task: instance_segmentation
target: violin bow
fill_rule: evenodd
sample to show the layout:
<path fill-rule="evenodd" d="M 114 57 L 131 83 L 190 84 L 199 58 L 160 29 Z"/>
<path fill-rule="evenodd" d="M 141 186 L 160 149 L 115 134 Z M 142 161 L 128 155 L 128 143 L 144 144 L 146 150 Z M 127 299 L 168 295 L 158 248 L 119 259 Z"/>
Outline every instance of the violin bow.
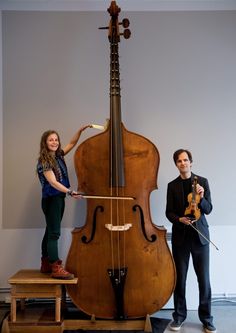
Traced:
<path fill-rule="evenodd" d="M 190 222 L 190 224 L 189 225 L 195 230 L 206 240 L 213 245 L 216 249 L 217 250 L 219 250 L 219 248 L 209 239 L 198 230 L 192 223 L 196 221 L 195 219 L 194 221 Z"/>
<path fill-rule="evenodd" d="M 87 200 L 87 198 L 98 199 L 106 199 L 110 200 L 108 199 L 115 200 L 135 200 L 135 197 L 129 196 L 111 196 L 107 195 L 109 196 L 97 195 L 89 195 L 82 193 L 78 192 L 75 194 L 83 196 L 82 197 L 82 198 L 86 198 Z"/>

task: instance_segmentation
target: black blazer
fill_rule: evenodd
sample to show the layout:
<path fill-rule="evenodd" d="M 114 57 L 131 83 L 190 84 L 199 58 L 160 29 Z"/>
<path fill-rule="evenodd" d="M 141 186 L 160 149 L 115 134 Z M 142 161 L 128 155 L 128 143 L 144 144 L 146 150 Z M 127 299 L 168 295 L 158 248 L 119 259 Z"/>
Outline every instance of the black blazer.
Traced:
<path fill-rule="evenodd" d="M 167 192 L 166 215 L 168 220 L 172 223 L 172 243 L 176 245 L 180 245 L 184 242 L 186 231 L 190 226 L 188 226 L 180 222 L 179 223 L 179 218 L 184 216 L 184 213 L 186 208 L 185 206 L 184 191 L 180 175 L 179 177 L 168 183 Z M 208 215 L 212 210 L 213 206 L 212 206 L 210 190 L 208 182 L 206 178 L 191 173 L 191 177 L 192 183 L 195 176 L 199 177 L 198 178 L 198 182 L 204 189 L 204 196 L 201 200 L 198 206 L 201 212 L 201 216 L 199 220 L 194 223 L 194 226 L 205 236 L 209 239 L 209 227 L 206 219 L 205 214 Z M 200 242 L 204 245 L 209 242 L 199 234 Z"/>

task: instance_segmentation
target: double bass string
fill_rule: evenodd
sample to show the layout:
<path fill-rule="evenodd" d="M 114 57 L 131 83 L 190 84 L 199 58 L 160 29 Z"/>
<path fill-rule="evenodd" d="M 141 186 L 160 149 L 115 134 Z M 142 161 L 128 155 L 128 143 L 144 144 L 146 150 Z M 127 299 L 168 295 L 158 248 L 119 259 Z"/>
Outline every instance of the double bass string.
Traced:
<path fill-rule="evenodd" d="M 111 257 L 112 265 L 113 275 L 114 273 L 114 252 L 113 237 L 113 233 L 111 228 L 110 234 L 111 252 Z M 111 197 L 113 195 L 112 186 L 112 171 L 113 167 L 112 163 L 113 159 L 111 155 L 110 160 L 110 193 Z M 110 200 L 110 223 L 112 227 L 113 225 L 113 200 Z M 112 141 L 110 137 L 110 154 L 112 154 Z M 110 126 L 110 134 L 112 138 L 112 126 Z"/>
<path fill-rule="evenodd" d="M 113 114 L 114 111 L 119 112 L 120 103 L 116 104 L 115 110 L 113 109 L 114 105 L 112 99 L 117 97 L 117 92 L 120 90 L 116 90 L 119 85 L 119 63 L 117 58 L 118 56 L 118 44 L 113 39 L 110 45 L 111 49 L 110 68 L 110 86 L 111 110 L 110 117 L 111 115 L 110 138 L 110 173 L 111 195 L 113 195 L 113 191 L 118 198 L 120 195 L 120 168 L 120 150 L 118 150 L 120 139 L 119 133 L 117 133 L 117 125 L 115 130 L 112 125 L 117 124 L 116 119 L 118 115 Z M 124 208 L 124 200 L 116 200 L 113 202 L 111 202 L 111 215 L 111 247 L 112 255 L 111 253 L 113 264 L 113 275 L 115 269 L 118 270 L 118 274 L 119 282 L 121 279 L 120 275 L 121 271 L 121 258 L 121 248 L 121 241 L 124 234 L 125 230 L 118 230 L 124 220 L 125 211 Z M 124 191 L 122 187 L 122 192 L 124 195 Z M 123 246 L 125 246 L 125 242 L 123 237 L 124 242 Z"/>
<path fill-rule="evenodd" d="M 121 256 L 120 258 L 121 250 L 120 246 L 121 244 L 121 231 L 115 231 L 114 230 L 117 244 L 117 254 L 116 252 L 117 264 L 118 271 L 119 283 L 121 280 L 120 274 L 121 270 Z M 115 152 L 116 156 L 115 160 L 116 162 L 115 169 L 116 167 L 116 173 L 115 171 L 116 177 L 116 184 L 115 191 L 117 196 L 121 195 L 120 194 L 119 188 L 119 184 L 118 167 L 119 167 L 118 162 L 118 151 L 116 148 Z M 116 205 L 116 209 L 115 224 L 116 226 L 120 226 L 120 220 L 121 216 L 120 211 L 120 203 L 122 203 L 124 202 L 119 202 L 117 199 L 115 203 Z M 112 153 L 114 153 L 113 150 Z"/>
<path fill-rule="evenodd" d="M 116 199 L 114 200 L 110 200 L 110 222 L 111 228 L 110 232 L 111 250 L 111 257 L 113 274 L 115 274 L 115 269 L 117 266 L 119 273 L 120 271 L 121 266 L 120 251 L 120 231 L 117 231 L 112 227 L 119 226 L 120 208 L 119 210 L 120 201 L 125 201 L 121 199 L 121 200 Z M 114 153 L 113 146 L 112 142 L 113 134 L 113 129 L 111 125 L 111 129 L 110 136 L 111 134 L 110 145 L 110 182 L 111 186 L 110 189 L 110 193 L 111 197 L 114 196 L 119 197 L 119 186 L 117 185 L 119 180 L 118 177 L 118 171 L 117 173 L 118 167 L 118 156 L 115 157 L 116 165 L 113 165 L 113 154 L 115 153 L 117 156 L 117 149 Z M 116 171 L 115 173 L 116 177 L 116 185 L 113 189 L 113 180 L 112 178 L 113 174 L 113 170 L 114 166 Z M 119 281 L 120 279 L 120 274 L 119 276 Z"/>
<path fill-rule="evenodd" d="M 127 266 L 126 265 L 126 245 L 125 247 L 126 243 L 126 232 L 124 229 L 123 236 L 123 245 L 124 249 L 123 254 L 123 267 Z M 123 220 L 123 225 L 127 224 L 126 223 L 126 220 L 125 207 L 124 208 L 125 204 L 125 202 L 126 201 L 122 200 L 122 204 Z M 124 190 L 122 191 L 123 193 L 124 196 Z"/>

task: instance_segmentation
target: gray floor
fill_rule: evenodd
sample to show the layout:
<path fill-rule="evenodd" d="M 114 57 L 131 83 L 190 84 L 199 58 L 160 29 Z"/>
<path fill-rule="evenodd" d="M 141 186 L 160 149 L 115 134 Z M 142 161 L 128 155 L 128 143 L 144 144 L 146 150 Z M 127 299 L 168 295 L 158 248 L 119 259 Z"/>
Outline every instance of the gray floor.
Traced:
<path fill-rule="evenodd" d="M 214 323 L 217 329 L 217 333 L 236 333 L 236 303 L 227 303 L 223 305 L 216 304 L 212 306 L 212 314 L 214 317 Z M 197 311 L 188 311 L 188 315 L 186 320 L 178 333 L 197 333 L 204 332 L 201 324 L 198 318 Z M 172 317 L 172 310 L 162 310 L 152 316 L 159 318 L 163 318 L 168 319 L 171 321 Z M 4 316 L 9 310 L 9 308 L 4 306 L 0 308 L 0 319 L 2 320 Z M 174 333 L 167 327 L 164 333 Z"/>
<path fill-rule="evenodd" d="M 236 333 L 236 304 L 230 304 L 223 305 L 212 305 L 212 314 L 214 318 L 214 324 L 217 329 L 217 333 Z M 202 325 L 198 317 L 197 311 L 188 311 L 188 315 L 186 320 L 178 333 L 197 333 L 204 332 Z M 172 310 L 162 310 L 154 315 L 156 317 L 163 318 L 172 319 Z M 167 327 L 164 333 L 174 333 Z"/>

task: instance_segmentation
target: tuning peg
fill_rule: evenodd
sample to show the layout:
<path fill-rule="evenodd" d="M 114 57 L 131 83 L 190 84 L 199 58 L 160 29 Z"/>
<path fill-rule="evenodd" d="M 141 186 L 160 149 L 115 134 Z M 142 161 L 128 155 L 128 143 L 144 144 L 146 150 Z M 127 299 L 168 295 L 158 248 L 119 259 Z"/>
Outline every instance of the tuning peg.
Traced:
<path fill-rule="evenodd" d="M 131 31 L 129 29 L 125 29 L 123 33 L 120 33 L 120 35 L 123 35 L 125 39 L 129 39 L 131 35 Z"/>
<path fill-rule="evenodd" d="M 126 18 L 125 18 L 121 21 L 123 22 L 119 22 L 119 25 L 121 25 L 125 28 L 128 28 L 130 23 L 128 19 Z"/>

